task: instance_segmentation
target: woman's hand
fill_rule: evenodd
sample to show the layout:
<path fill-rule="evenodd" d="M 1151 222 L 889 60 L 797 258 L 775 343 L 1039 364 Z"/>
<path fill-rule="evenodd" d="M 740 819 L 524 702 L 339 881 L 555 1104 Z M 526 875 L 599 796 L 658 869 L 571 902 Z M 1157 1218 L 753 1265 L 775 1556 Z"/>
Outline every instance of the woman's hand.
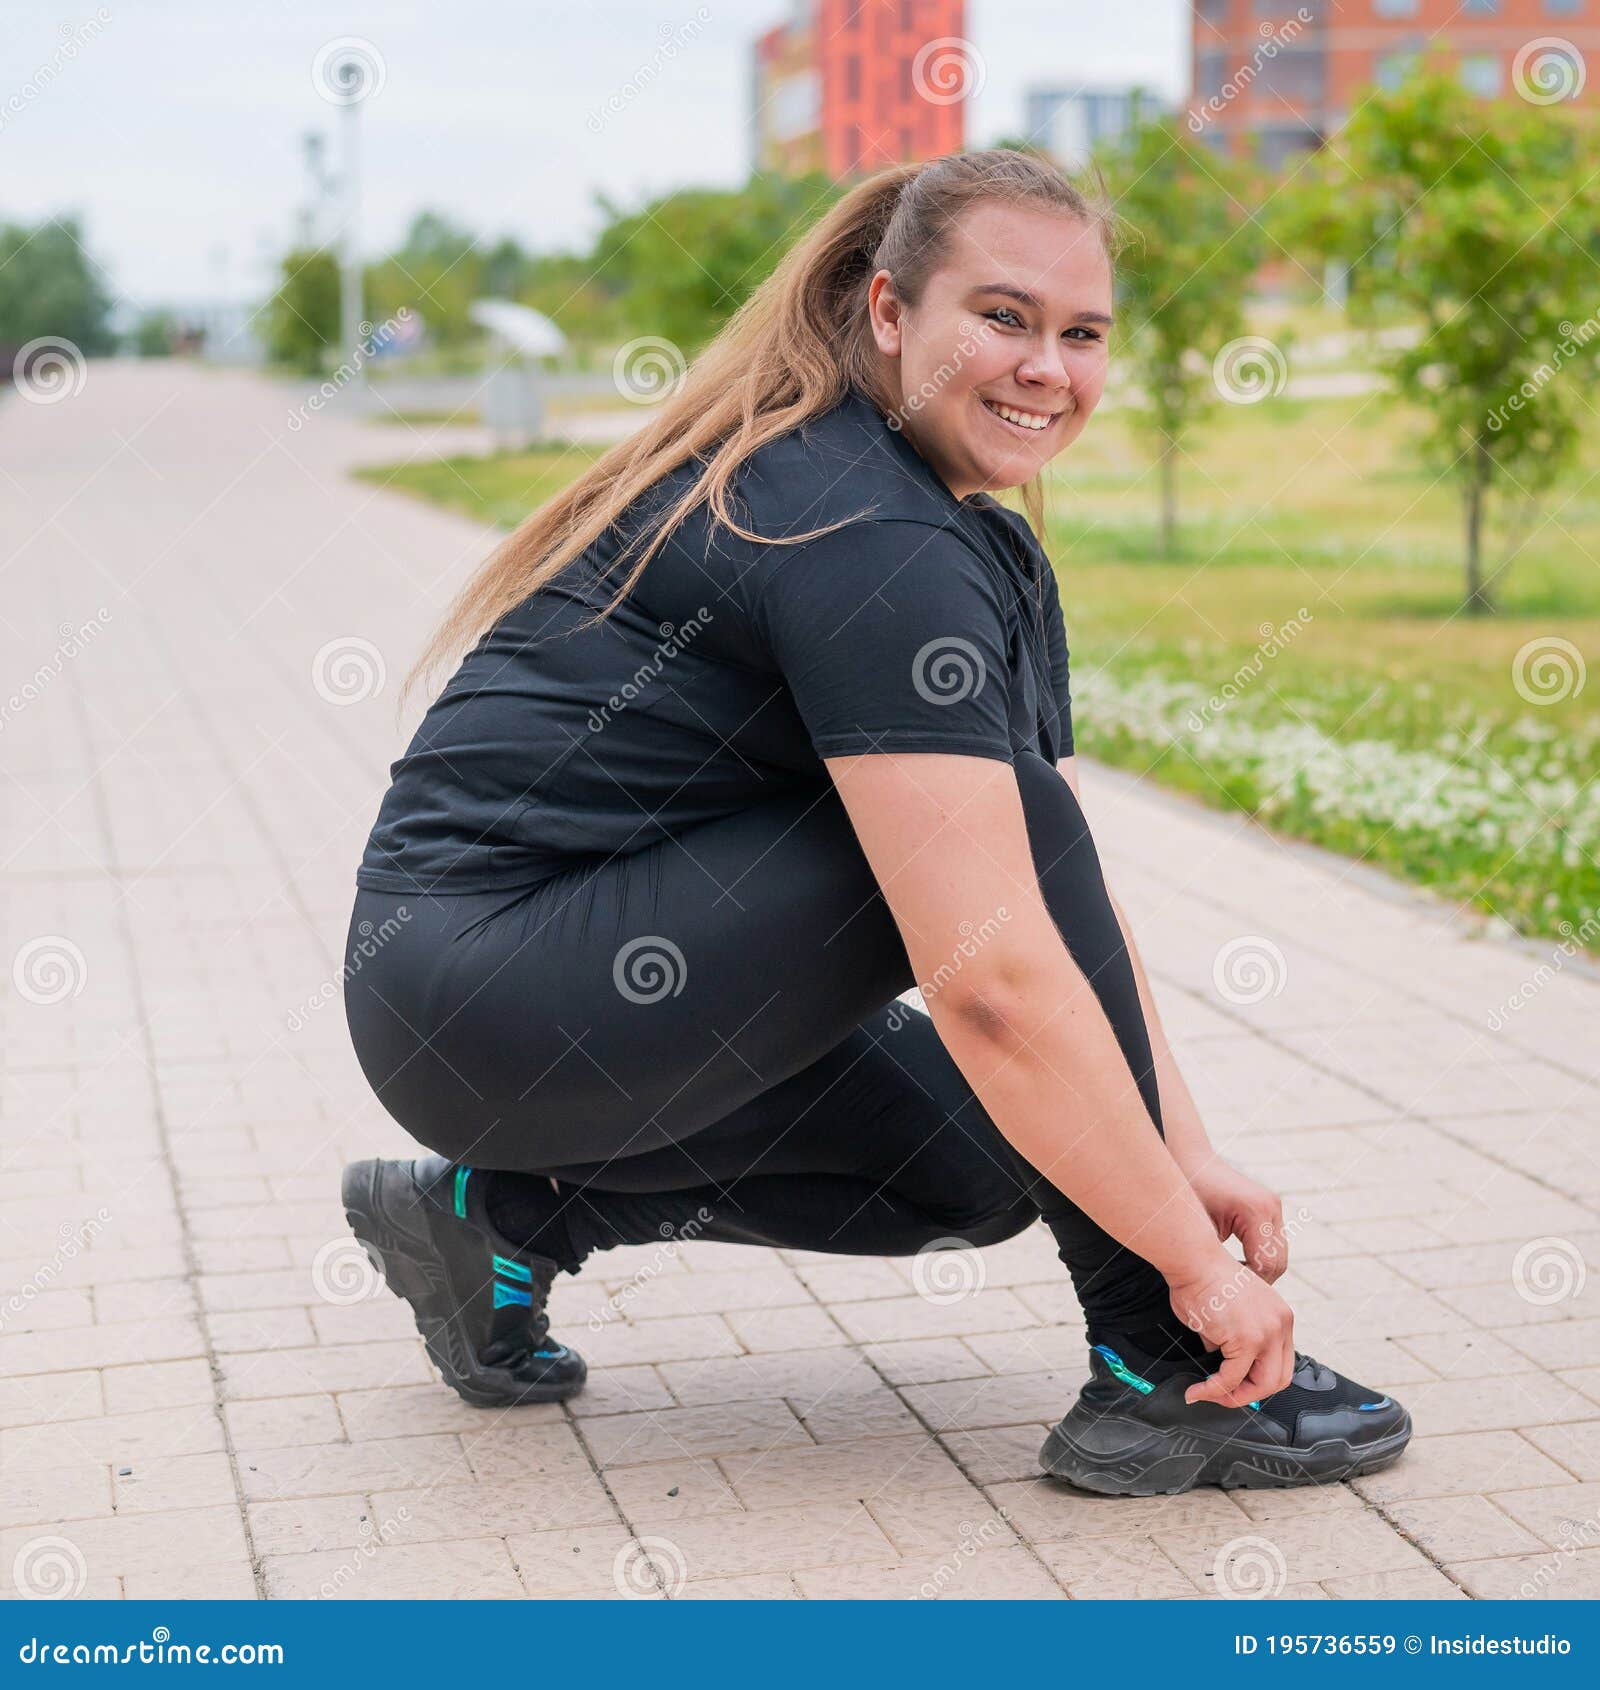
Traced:
<path fill-rule="evenodd" d="M 1236 1409 L 1281 1390 L 1291 1382 L 1294 1368 L 1293 1315 L 1287 1304 L 1249 1267 L 1221 1251 L 1209 1265 L 1188 1278 L 1169 1280 L 1172 1306 L 1180 1319 L 1223 1355 L 1216 1374 L 1187 1388 L 1186 1402 L 1208 1401 Z"/>
<path fill-rule="evenodd" d="M 1288 1240 L 1284 1230 L 1282 1200 L 1262 1185 L 1241 1173 L 1212 1153 L 1197 1169 L 1184 1171 L 1216 1229 L 1219 1240 L 1237 1239 L 1253 1272 L 1270 1285 L 1275 1282 L 1288 1266 Z"/>

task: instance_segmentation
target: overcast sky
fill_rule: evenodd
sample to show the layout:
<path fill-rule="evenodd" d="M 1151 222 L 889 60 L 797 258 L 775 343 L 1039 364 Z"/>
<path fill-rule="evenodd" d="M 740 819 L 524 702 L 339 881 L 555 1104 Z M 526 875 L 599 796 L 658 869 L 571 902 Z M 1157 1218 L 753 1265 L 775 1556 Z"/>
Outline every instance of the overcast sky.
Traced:
<path fill-rule="evenodd" d="M 300 137 L 311 128 L 334 135 L 341 114 L 314 91 L 311 65 L 326 42 L 347 35 L 368 39 L 382 57 L 385 86 L 363 109 L 363 250 L 375 254 L 396 243 L 415 210 L 432 205 L 485 234 L 511 233 L 536 250 L 580 246 L 596 229 L 595 190 L 629 203 L 684 183 L 735 185 L 748 170 L 749 43 L 787 11 L 786 0 L 568 0 L 391 0 L 385 4 L 340 4 L 333 0 L 149 0 L 136 11 L 121 0 L 60 6 L 5 0 L 0 78 L 0 218 L 27 221 L 70 210 L 83 215 L 88 245 L 119 293 L 136 303 L 254 295 L 293 232 L 295 209 L 308 198 Z M 1144 82 L 1177 98 L 1187 86 L 1188 0 L 968 0 L 967 31 L 983 60 L 987 81 L 969 109 L 968 142 L 979 145 L 1021 128 L 1023 87 L 1037 82 Z M 594 130 L 588 120 L 611 100 L 621 106 Z M 647 87 L 627 93 L 643 67 Z"/>

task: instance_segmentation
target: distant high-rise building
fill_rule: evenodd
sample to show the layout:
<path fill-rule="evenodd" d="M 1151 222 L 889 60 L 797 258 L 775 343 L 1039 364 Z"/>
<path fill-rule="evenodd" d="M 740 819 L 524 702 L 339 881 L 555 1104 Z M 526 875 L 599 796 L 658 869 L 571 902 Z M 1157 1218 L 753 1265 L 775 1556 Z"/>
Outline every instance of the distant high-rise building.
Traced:
<path fill-rule="evenodd" d="M 1116 140 L 1138 125 L 1169 109 L 1159 95 L 1143 87 L 1098 88 L 1066 85 L 1031 88 L 1025 91 L 1024 137 L 1049 152 L 1059 163 L 1072 170 L 1082 166 L 1096 146 Z"/>
<path fill-rule="evenodd" d="M 1192 91 L 1187 110 L 1189 126 L 1221 152 L 1256 155 L 1272 169 L 1316 146 L 1341 126 L 1370 88 L 1397 86 L 1425 50 L 1452 64 L 1464 86 L 1488 97 L 1507 96 L 1526 89 L 1543 104 L 1570 98 L 1592 103 L 1600 90 L 1600 75 L 1586 76 L 1586 62 L 1600 72 L 1600 0 L 1192 0 Z"/>
<path fill-rule="evenodd" d="M 791 0 L 788 19 L 763 33 L 753 47 L 752 151 L 756 168 L 795 173 L 816 169 L 841 178 L 896 162 L 929 158 L 963 148 L 965 103 L 981 76 L 981 66 L 965 37 L 965 0 Z"/>

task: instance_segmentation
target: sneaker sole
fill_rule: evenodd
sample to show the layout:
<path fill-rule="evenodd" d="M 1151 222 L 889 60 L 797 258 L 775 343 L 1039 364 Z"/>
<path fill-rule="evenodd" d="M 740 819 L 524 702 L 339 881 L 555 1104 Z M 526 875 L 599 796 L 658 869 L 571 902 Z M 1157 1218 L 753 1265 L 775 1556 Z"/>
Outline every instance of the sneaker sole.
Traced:
<path fill-rule="evenodd" d="M 1154 1428 L 1116 1416 L 1102 1416 L 1094 1422 L 1098 1443 L 1123 1438 L 1114 1448 L 1092 1449 L 1076 1442 L 1059 1425 L 1051 1430 L 1040 1452 L 1040 1465 L 1047 1474 L 1095 1494 L 1133 1496 L 1177 1495 L 1204 1484 L 1223 1488 L 1275 1488 L 1334 1483 L 1384 1469 L 1400 1458 L 1412 1434 L 1411 1421 L 1409 1415 L 1386 1438 L 1358 1446 L 1333 1438 L 1296 1453 L 1241 1448 L 1237 1443 L 1196 1432 Z"/>
<path fill-rule="evenodd" d="M 570 1399 L 584 1387 L 587 1369 L 580 1356 L 571 1351 L 581 1370 L 576 1378 L 559 1384 L 521 1383 L 478 1362 L 460 1321 L 457 1301 L 451 1292 L 448 1270 L 436 1248 L 430 1215 L 410 1178 L 385 1177 L 391 1171 L 382 1160 L 370 1159 L 347 1165 L 341 1179 L 341 1196 L 350 1228 L 390 1290 L 409 1304 L 428 1353 L 448 1384 L 468 1403 L 485 1408 Z"/>

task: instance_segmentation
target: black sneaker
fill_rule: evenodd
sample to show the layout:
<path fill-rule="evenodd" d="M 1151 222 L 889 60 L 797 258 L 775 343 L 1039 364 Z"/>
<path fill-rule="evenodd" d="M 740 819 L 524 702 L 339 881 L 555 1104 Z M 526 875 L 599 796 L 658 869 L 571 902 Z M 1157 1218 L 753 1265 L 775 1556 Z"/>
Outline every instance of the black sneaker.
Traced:
<path fill-rule="evenodd" d="M 1073 1408 L 1049 1434 L 1038 1456 L 1044 1471 L 1094 1493 L 1139 1496 L 1176 1494 L 1205 1483 L 1227 1488 L 1279 1487 L 1336 1482 L 1387 1467 L 1401 1455 L 1413 1431 L 1408 1411 L 1384 1394 L 1358 1385 L 1299 1352 L 1291 1385 L 1247 1408 L 1226 1408 L 1211 1402 L 1185 1403 L 1185 1389 L 1214 1370 L 1189 1357 L 1157 1370 L 1136 1354 L 1091 1346 L 1091 1377 Z"/>
<path fill-rule="evenodd" d="M 487 1220 L 484 1173 L 431 1154 L 414 1160 L 362 1160 L 345 1167 L 340 1190 L 349 1224 L 391 1290 L 410 1303 L 429 1354 L 449 1384 L 468 1402 L 485 1407 L 568 1399 L 582 1388 L 588 1369 L 579 1353 L 550 1340 L 546 1301 L 559 1264 L 516 1248 Z"/>

